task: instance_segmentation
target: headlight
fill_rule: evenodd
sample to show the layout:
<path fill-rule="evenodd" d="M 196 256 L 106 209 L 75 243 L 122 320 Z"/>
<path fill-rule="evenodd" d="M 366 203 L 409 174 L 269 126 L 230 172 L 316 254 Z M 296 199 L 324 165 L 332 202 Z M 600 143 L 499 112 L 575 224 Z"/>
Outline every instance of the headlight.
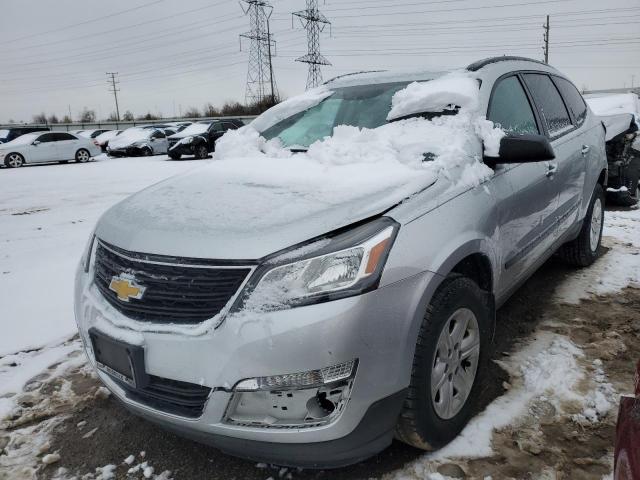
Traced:
<path fill-rule="evenodd" d="M 189 137 L 184 138 L 181 143 L 188 144 L 192 143 L 194 139 L 193 136 L 189 136 Z"/>
<path fill-rule="evenodd" d="M 333 300 L 363 293 L 375 289 L 378 284 L 389 252 L 398 230 L 398 224 L 386 216 L 341 234 L 275 255 L 265 261 L 256 273 L 258 279 L 250 282 L 242 306 L 246 310 L 268 311 Z"/>

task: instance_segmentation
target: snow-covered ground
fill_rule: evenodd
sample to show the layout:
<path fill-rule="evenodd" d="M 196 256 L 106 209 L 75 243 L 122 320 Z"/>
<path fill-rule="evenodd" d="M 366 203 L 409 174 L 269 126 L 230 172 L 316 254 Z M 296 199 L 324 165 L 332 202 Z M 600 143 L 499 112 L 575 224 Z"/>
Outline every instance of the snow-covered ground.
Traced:
<path fill-rule="evenodd" d="M 47 165 L 0 170 L 0 320 L 3 330 L 0 340 L 0 356 L 61 342 L 76 332 L 73 311 L 73 284 L 74 270 L 97 219 L 107 208 L 130 194 L 170 176 L 189 170 L 206 162 L 198 161 L 167 161 L 165 156 L 113 159 L 100 156 L 98 161 L 85 164 Z"/>

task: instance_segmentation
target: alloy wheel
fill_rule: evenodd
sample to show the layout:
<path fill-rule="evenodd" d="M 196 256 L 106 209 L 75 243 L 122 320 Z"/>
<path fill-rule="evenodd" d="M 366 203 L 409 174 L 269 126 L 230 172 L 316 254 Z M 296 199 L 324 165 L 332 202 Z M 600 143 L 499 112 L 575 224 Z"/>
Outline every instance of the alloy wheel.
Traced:
<path fill-rule="evenodd" d="M 10 154 L 7 161 L 8 161 L 8 165 L 13 168 L 17 168 L 22 166 L 23 165 L 23 161 L 22 157 L 18 154 Z"/>
<path fill-rule="evenodd" d="M 480 333 L 477 319 L 474 313 L 466 308 L 460 308 L 450 316 L 440 334 L 434 355 L 433 366 L 431 373 L 431 396 L 434 409 L 437 415 L 445 421 L 454 417 L 462 410 L 473 387 L 478 367 L 480 352 Z"/>
<path fill-rule="evenodd" d="M 592 214 L 590 228 L 590 247 L 592 252 L 597 251 L 600 241 L 600 237 L 602 228 L 602 220 L 603 214 L 602 203 L 600 198 L 596 198 L 592 210 Z"/>
<path fill-rule="evenodd" d="M 85 150 L 79 150 L 76 154 L 76 160 L 79 162 L 83 163 L 88 161 L 90 157 L 89 152 Z"/>

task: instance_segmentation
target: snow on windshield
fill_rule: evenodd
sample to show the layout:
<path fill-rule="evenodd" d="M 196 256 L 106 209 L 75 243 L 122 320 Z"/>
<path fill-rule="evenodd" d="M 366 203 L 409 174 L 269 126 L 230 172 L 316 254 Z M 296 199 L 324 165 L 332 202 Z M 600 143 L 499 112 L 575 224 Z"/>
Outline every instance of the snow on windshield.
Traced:
<path fill-rule="evenodd" d="M 147 140 L 150 136 L 155 130 L 152 128 L 148 129 L 136 128 L 130 128 L 125 130 L 119 135 L 110 142 L 110 146 L 114 147 L 117 145 L 128 145 L 138 141 Z"/>
<path fill-rule="evenodd" d="M 430 112 L 442 112 L 451 108 L 451 106 L 473 109 L 477 108 L 479 85 L 477 79 L 472 77 L 469 72 L 453 72 L 439 78 L 424 82 L 414 82 L 395 94 L 392 100 L 392 107 L 386 119 L 391 120 L 411 115 Z"/>
<path fill-rule="evenodd" d="M 10 133 L 9 130 L 0 130 L 0 139 L 8 137 L 9 133 Z"/>
<path fill-rule="evenodd" d="M 111 139 L 118 135 L 121 132 L 118 130 L 110 130 L 105 132 L 104 132 L 96 137 L 95 140 L 100 143 Z"/>
<path fill-rule="evenodd" d="M 391 190 L 394 198 L 399 201 L 429 186 L 441 175 L 455 183 L 478 184 L 492 175 L 492 171 L 481 162 L 482 151 L 480 139 L 484 141 L 487 153 L 497 154 L 500 139 L 505 133 L 475 111 L 479 91 L 477 82 L 472 80 L 475 89 L 470 90 L 468 81 L 459 83 L 465 85 L 466 99 L 457 115 L 438 116 L 432 119 L 414 118 L 388 123 L 376 128 L 363 128 L 341 125 L 334 128 L 332 134 L 312 143 L 306 152 L 295 154 L 283 146 L 281 139 L 277 137 L 267 140 L 256 130 L 255 123 L 234 131 L 229 131 L 217 143 L 214 158 L 229 161 L 219 165 L 220 173 L 244 179 L 267 188 L 304 192 L 305 198 L 326 205 L 336 205 L 367 194 Z M 292 99 L 289 105 L 310 104 L 313 97 L 318 102 L 330 93 L 316 90 L 311 96 L 304 94 L 302 102 Z M 272 118 L 282 115 L 268 115 Z"/>
<path fill-rule="evenodd" d="M 269 128 L 279 122 L 316 105 L 334 93 L 324 85 L 307 91 L 304 94 L 285 100 L 271 108 L 253 120 L 250 125 L 257 131 L 261 132 Z"/>
<path fill-rule="evenodd" d="M 180 132 L 179 133 L 186 136 L 191 135 L 196 135 L 200 134 L 205 133 L 211 124 L 212 123 L 195 123 L 190 125 Z"/>
<path fill-rule="evenodd" d="M 40 133 L 31 133 L 29 134 L 25 134 L 20 136 L 9 142 L 2 145 L 2 147 L 14 146 L 31 144 L 35 140 L 42 134 Z"/>

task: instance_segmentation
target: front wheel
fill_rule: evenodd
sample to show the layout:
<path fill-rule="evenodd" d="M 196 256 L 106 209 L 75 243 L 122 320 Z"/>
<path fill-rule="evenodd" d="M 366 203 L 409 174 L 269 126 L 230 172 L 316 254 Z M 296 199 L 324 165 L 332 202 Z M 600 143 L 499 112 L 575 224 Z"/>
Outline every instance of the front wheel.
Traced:
<path fill-rule="evenodd" d="M 181 158 L 181 154 L 177 153 L 168 153 L 169 157 L 173 160 L 179 160 Z"/>
<path fill-rule="evenodd" d="M 80 149 L 75 153 L 75 158 L 76 162 L 81 163 L 86 163 L 90 158 L 90 154 L 88 150 L 84 149 Z"/>
<path fill-rule="evenodd" d="M 12 168 L 18 168 L 24 165 L 24 157 L 21 155 L 17 153 L 11 153 L 6 157 L 5 162 L 5 166 Z"/>
<path fill-rule="evenodd" d="M 428 450 L 442 447 L 455 438 L 469 421 L 479 396 L 478 391 L 486 370 L 485 365 L 489 354 L 492 319 L 490 303 L 486 294 L 471 279 L 454 273 L 446 278 L 433 296 L 422 322 L 415 351 L 410 387 L 396 429 L 396 437 L 402 441 L 416 447 Z"/>
<path fill-rule="evenodd" d="M 590 265 L 598 258 L 601 242 L 604 219 L 604 214 L 605 194 L 601 185 L 597 184 L 595 188 L 585 217 L 578 237 L 574 240 L 563 245 L 558 252 L 561 257 L 569 264 L 580 267 L 585 267 Z"/>
<path fill-rule="evenodd" d="M 198 159 L 204 159 L 208 157 L 208 149 L 206 145 L 205 144 L 201 144 L 196 147 L 195 152 L 195 157 Z"/>

